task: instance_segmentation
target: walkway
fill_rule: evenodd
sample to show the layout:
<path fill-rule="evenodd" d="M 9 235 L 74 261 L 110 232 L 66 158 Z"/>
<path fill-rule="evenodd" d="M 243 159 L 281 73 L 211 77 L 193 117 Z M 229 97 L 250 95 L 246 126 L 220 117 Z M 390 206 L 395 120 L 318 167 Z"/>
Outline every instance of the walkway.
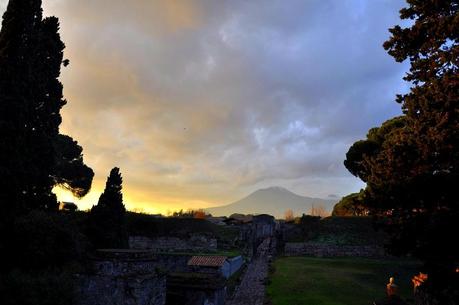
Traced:
<path fill-rule="evenodd" d="M 233 299 L 227 301 L 225 305 L 263 305 L 263 302 L 265 294 L 265 280 L 268 274 L 268 257 L 271 252 L 271 239 L 267 237 L 260 245 L 257 250 L 257 254 L 256 255 L 248 266 L 241 283 L 236 292 Z"/>

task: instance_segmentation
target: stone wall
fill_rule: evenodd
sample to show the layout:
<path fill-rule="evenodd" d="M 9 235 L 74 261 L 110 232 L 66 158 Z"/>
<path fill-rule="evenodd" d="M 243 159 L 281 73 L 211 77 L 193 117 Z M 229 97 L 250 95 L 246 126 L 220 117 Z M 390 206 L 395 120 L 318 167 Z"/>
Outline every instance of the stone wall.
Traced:
<path fill-rule="evenodd" d="M 173 273 L 168 278 L 166 304 L 169 305 L 224 305 L 226 297 L 226 280 L 220 275 L 216 273 L 199 273 Z"/>
<path fill-rule="evenodd" d="M 80 275 L 77 277 L 78 287 L 77 296 L 78 304 L 83 305 L 164 305 L 166 301 L 166 276 L 157 273 L 155 274 L 136 275 L 124 276 L 94 275 Z"/>
<path fill-rule="evenodd" d="M 215 269 L 212 273 L 203 272 L 202 268 L 193 271 L 187 264 L 192 255 L 163 254 L 152 251 L 127 249 L 129 250 L 98 250 L 89 263 L 90 267 L 85 274 L 79 274 L 75 276 L 78 288 L 77 295 L 78 305 L 164 305 L 166 301 L 170 304 L 203 305 L 224 305 L 226 290 L 226 280 L 219 270 Z M 225 264 L 236 270 L 243 257 L 236 257 L 226 262 Z"/>
<path fill-rule="evenodd" d="M 224 305 L 226 297 L 226 289 L 222 288 L 222 289 L 213 290 L 191 289 L 182 289 L 181 295 L 168 295 L 167 305 Z"/>
<path fill-rule="evenodd" d="M 117 305 L 164 305 L 166 300 L 166 274 L 159 268 L 162 262 L 158 256 L 147 252 L 138 252 L 126 251 L 122 252 L 110 251 L 99 251 L 90 263 L 90 267 L 87 273 L 83 274 L 79 274 L 75 276 L 77 291 L 77 299 L 79 305 L 104 305 L 108 304 Z"/>
<path fill-rule="evenodd" d="M 347 257 L 345 256 L 354 257 L 382 257 L 386 255 L 382 247 L 372 246 L 362 246 L 340 245 L 333 245 L 313 243 L 309 242 L 303 243 L 285 243 L 284 254 L 287 256 L 297 256 L 302 255 L 320 257 Z"/>
<path fill-rule="evenodd" d="M 202 251 L 209 252 L 213 252 L 217 251 L 217 240 L 203 235 L 193 235 L 189 238 L 185 239 L 174 237 L 159 237 L 153 238 L 142 236 L 130 236 L 129 240 L 129 244 L 131 249 L 149 249 L 160 252 L 169 252 L 192 251 L 198 252 Z"/>
<path fill-rule="evenodd" d="M 169 255 L 165 254 L 163 255 L 159 255 L 157 256 L 159 260 L 161 268 L 167 272 L 187 272 L 189 271 L 189 267 L 187 264 L 192 255 Z"/>

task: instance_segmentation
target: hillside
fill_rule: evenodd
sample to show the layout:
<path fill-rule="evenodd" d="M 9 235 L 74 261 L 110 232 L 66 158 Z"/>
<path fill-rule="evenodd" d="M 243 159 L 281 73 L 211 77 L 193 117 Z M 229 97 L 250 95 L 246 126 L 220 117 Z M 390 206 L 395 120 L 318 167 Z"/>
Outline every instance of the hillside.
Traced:
<path fill-rule="evenodd" d="M 295 215 L 299 216 L 310 211 L 312 206 L 322 206 L 330 213 L 334 205 L 337 201 L 337 199 L 331 200 L 301 196 L 281 187 L 271 187 L 269 188 L 257 190 L 246 197 L 227 205 L 204 209 L 208 212 L 215 216 L 228 216 L 234 213 L 251 214 L 260 214 L 264 213 L 272 215 L 278 218 L 283 218 L 286 210 L 291 209 Z"/>

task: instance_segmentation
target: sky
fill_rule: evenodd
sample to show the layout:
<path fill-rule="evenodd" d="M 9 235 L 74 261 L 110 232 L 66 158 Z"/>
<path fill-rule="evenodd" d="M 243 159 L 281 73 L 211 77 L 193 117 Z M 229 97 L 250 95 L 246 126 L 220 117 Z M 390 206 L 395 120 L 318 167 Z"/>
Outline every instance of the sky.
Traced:
<path fill-rule="evenodd" d="M 400 23 L 398 11 L 405 5 L 402 0 L 230 0 L 215 1 L 159 0 L 43 0 L 44 16 L 54 15 L 60 18 L 62 40 L 66 43 L 65 56 L 71 64 L 62 69 L 61 80 L 68 103 L 61 112 L 63 119 L 60 132 L 72 136 L 84 149 L 85 162 L 96 172 L 91 192 L 80 201 L 61 190 L 56 190 L 59 200 L 74 201 L 83 211 L 96 204 L 111 168 L 118 165 L 123 176 L 124 201 L 128 209 L 156 213 L 165 213 L 183 208 L 203 208 L 233 202 L 260 188 L 281 186 L 301 195 L 325 198 L 340 198 L 365 186 L 342 166 L 346 152 L 352 143 L 364 137 L 369 129 L 400 113 L 400 107 L 394 100 L 395 94 L 407 91 L 408 85 L 401 80 L 408 65 L 397 63 L 382 48 L 383 42 L 389 38 L 388 28 Z M 5 11 L 7 0 L 0 0 L 0 12 Z"/>

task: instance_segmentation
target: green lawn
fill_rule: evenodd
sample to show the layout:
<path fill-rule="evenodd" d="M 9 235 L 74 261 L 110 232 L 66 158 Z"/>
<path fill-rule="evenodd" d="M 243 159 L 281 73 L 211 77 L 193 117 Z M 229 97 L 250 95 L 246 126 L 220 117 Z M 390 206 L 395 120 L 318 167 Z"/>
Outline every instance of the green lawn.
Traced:
<path fill-rule="evenodd" d="M 267 293 L 273 305 L 365 305 L 372 304 L 372 301 L 383 298 L 385 294 L 385 286 L 391 276 L 395 276 L 395 282 L 399 287 L 403 297 L 411 297 L 412 288 L 410 279 L 417 271 L 418 264 L 411 261 L 382 260 L 353 258 L 321 258 L 299 257 L 281 257 L 274 262 L 274 271 L 270 276 L 270 280 L 267 289 Z"/>

